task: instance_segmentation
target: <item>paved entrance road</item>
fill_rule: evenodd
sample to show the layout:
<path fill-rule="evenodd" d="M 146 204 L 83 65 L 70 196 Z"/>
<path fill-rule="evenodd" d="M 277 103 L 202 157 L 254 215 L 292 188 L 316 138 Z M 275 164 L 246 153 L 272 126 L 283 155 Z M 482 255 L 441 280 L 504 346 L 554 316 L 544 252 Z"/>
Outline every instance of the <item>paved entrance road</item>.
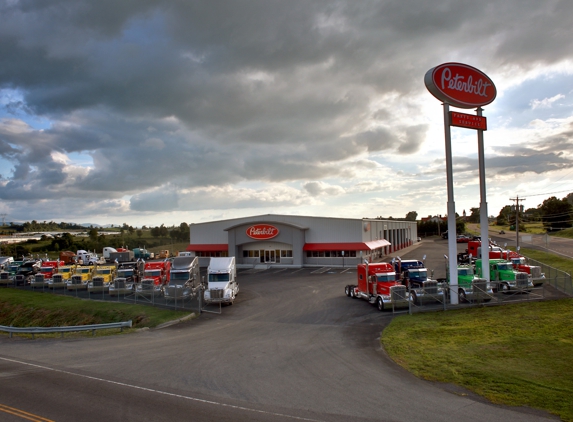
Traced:
<path fill-rule="evenodd" d="M 394 364 L 380 347 L 378 336 L 393 316 L 389 313 L 381 313 L 366 301 L 350 299 L 343 294 L 344 286 L 355 281 L 355 270 L 343 272 L 339 269 L 319 273 L 303 270 L 269 270 L 257 273 L 239 272 L 241 292 L 235 305 L 223 308 L 223 314 L 203 314 L 200 318 L 159 330 L 144 331 L 136 334 L 98 338 L 31 340 L 0 335 L 0 405 L 10 406 L 56 421 L 127 420 L 262 421 L 311 420 L 338 421 L 527 421 L 556 420 L 543 412 L 495 406 L 452 386 L 437 385 L 418 379 Z M 402 257 L 417 258 L 426 253 L 438 262 L 443 259 L 446 242 L 423 242 Z"/>

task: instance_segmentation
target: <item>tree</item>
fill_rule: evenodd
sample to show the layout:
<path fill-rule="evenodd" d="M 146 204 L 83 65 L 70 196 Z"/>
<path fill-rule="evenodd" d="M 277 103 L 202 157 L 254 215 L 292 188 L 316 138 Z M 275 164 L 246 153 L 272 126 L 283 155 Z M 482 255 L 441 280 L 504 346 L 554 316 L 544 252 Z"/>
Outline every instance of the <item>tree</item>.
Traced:
<path fill-rule="evenodd" d="M 480 209 L 475 207 L 474 208 L 470 208 L 470 212 L 471 212 L 470 216 L 468 217 L 468 221 L 471 223 L 480 223 Z"/>
<path fill-rule="evenodd" d="M 566 228 L 572 227 L 573 205 L 569 203 L 566 197 L 560 200 L 553 196 L 545 200 L 539 207 L 543 224 L 547 231 L 560 230 Z"/>
<path fill-rule="evenodd" d="M 141 239 L 143 232 L 141 229 L 138 229 L 137 231 L 136 229 L 136 233 L 139 239 L 140 237 Z"/>
<path fill-rule="evenodd" d="M 507 205 L 500 210 L 499 214 L 496 219 L 496 224 L 500 226 L 507 225 L 511 225 L 512 221 L 514 221 L 515 219 L 515 213 L 511 211 L 511 206 Z M 513 216 L 513 220 L 511 219 L 512 215 Z"/>
<path fill-rule="evenodd" d="M 90 240 L 95 241 L 97 240 L 98 234 L 98 230 L 95 228 L 91 228 L 88 232 L 88 233 Z"/>
<path fill-rule="evenodd" d="M 407 213 L 405 219 L 407 221 L 416 221 L 418 213 L 415 211 L 411 211 Z"/>

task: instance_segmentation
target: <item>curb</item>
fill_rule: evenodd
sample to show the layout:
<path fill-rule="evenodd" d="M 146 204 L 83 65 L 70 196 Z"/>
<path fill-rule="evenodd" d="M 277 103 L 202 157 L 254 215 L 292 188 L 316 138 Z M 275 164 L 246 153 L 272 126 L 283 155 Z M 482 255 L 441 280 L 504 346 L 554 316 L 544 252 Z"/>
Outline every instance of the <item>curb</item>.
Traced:
<path fill-rule="evenodd" d="M 196 315 L 193 311 L 192 313 L 184 317 L 161 324 L 154 328 L 155 329 L 160 329 L 168 327 L 172 325 L 179 324 L 177 323 L 183 322 L 196 317 Z"/>

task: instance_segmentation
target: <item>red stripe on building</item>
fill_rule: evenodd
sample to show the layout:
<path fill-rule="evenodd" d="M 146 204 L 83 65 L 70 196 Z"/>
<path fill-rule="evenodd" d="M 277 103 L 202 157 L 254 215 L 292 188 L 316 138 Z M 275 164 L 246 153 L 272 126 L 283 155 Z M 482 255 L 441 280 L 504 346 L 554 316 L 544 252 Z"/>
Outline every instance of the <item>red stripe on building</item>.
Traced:
<path fill-rule="evenodd" d="M 385 240 L 375 240 L 377 241 L 363 242 L 337 243 L 306 243 L 303 248 L 304 251 L 325 251 L 329 250 L 352 251 L 359 251 L 372 250 L 392 245 L 391 243 Z"/>
<path fill-rule="evenodd" d="M 187 246 L 186 251 L 207 252 L 217 252 L 228 251 L 228 244 L 191 244 Z"/>

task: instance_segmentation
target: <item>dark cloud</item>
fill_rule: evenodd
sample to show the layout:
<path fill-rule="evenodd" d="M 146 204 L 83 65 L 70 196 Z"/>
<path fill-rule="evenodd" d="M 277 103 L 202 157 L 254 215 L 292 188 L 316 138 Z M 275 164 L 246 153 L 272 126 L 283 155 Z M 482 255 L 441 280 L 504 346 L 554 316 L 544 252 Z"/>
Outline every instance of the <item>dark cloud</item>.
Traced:
<path fill-rule="evenodd" d="M 422 76 L 429 68 L 449 60 L 466 61 L 489 72 L 528 71 L 544 64 L 560 62 L 571 55 L 573 4 L 567 0 L 534 1 L 452 0 L 425 3 L 413 0 L 347 1 L 206 0 L 187 2 L 57 0 L 52 2 L 14 1 L 0 3 L 0 102 L 3 115 L 13 118 L 0 120 L 0 159 L 11 167 L 2 169 L 0 198 L 15 204 L 24 201 L 67 199 L 111 201 L 110 210 L 147 213 L 191 207 L 182 190 L 199 189 L 205 199 L 218 203 L 224 200 L 204 189 L 248 183 L 299 183 L 301 194 L 290 192 L 282 199 L 256 199 L 253 192 L 232 201 L 237 207 L 297 203 L 309 193 L 337 195 L 338 188 L 319 182 L 328 178 L 353 177 L 359 172 L 353 165 L 369 154 L 409 156 L 421 152 L 430 126 L 420 120 L 421 106 L 417 100 L 424 91 Z M 566 75 L 552 83 L 545 81 L 539 88 L 509 90 L 498 106 L 514 109 L 511 125 L 524 127 L 536 118 L 565 118 L 571 114 L 571 88 Z M 570 150 L 571 133 L 549 134 L 527 151 L 497 149 L 488 162 L 492 172 L 529 171 L 541 173 L 570 166 L 570 159 L 561 152 Z M 475 172 L 473 159 L 456 160 L 457 171 Z M 2 89 L 19 94 L 2 102 Z M 87 157 L 89 163 L 75 163 L 70 157 Z M 435 167 L 419 171 L 426 175 L 443 170 Z M 563 104 L 546 100 L 563 94 Z M 40 127 L 32 123 L 42 119 L 50 124 Z M 132 196 L 128 206 L 120 199 Z M 533 114 L 532 104 L 541 105 Z M 49 210 L 49 201 L 41 202 Z"/>

